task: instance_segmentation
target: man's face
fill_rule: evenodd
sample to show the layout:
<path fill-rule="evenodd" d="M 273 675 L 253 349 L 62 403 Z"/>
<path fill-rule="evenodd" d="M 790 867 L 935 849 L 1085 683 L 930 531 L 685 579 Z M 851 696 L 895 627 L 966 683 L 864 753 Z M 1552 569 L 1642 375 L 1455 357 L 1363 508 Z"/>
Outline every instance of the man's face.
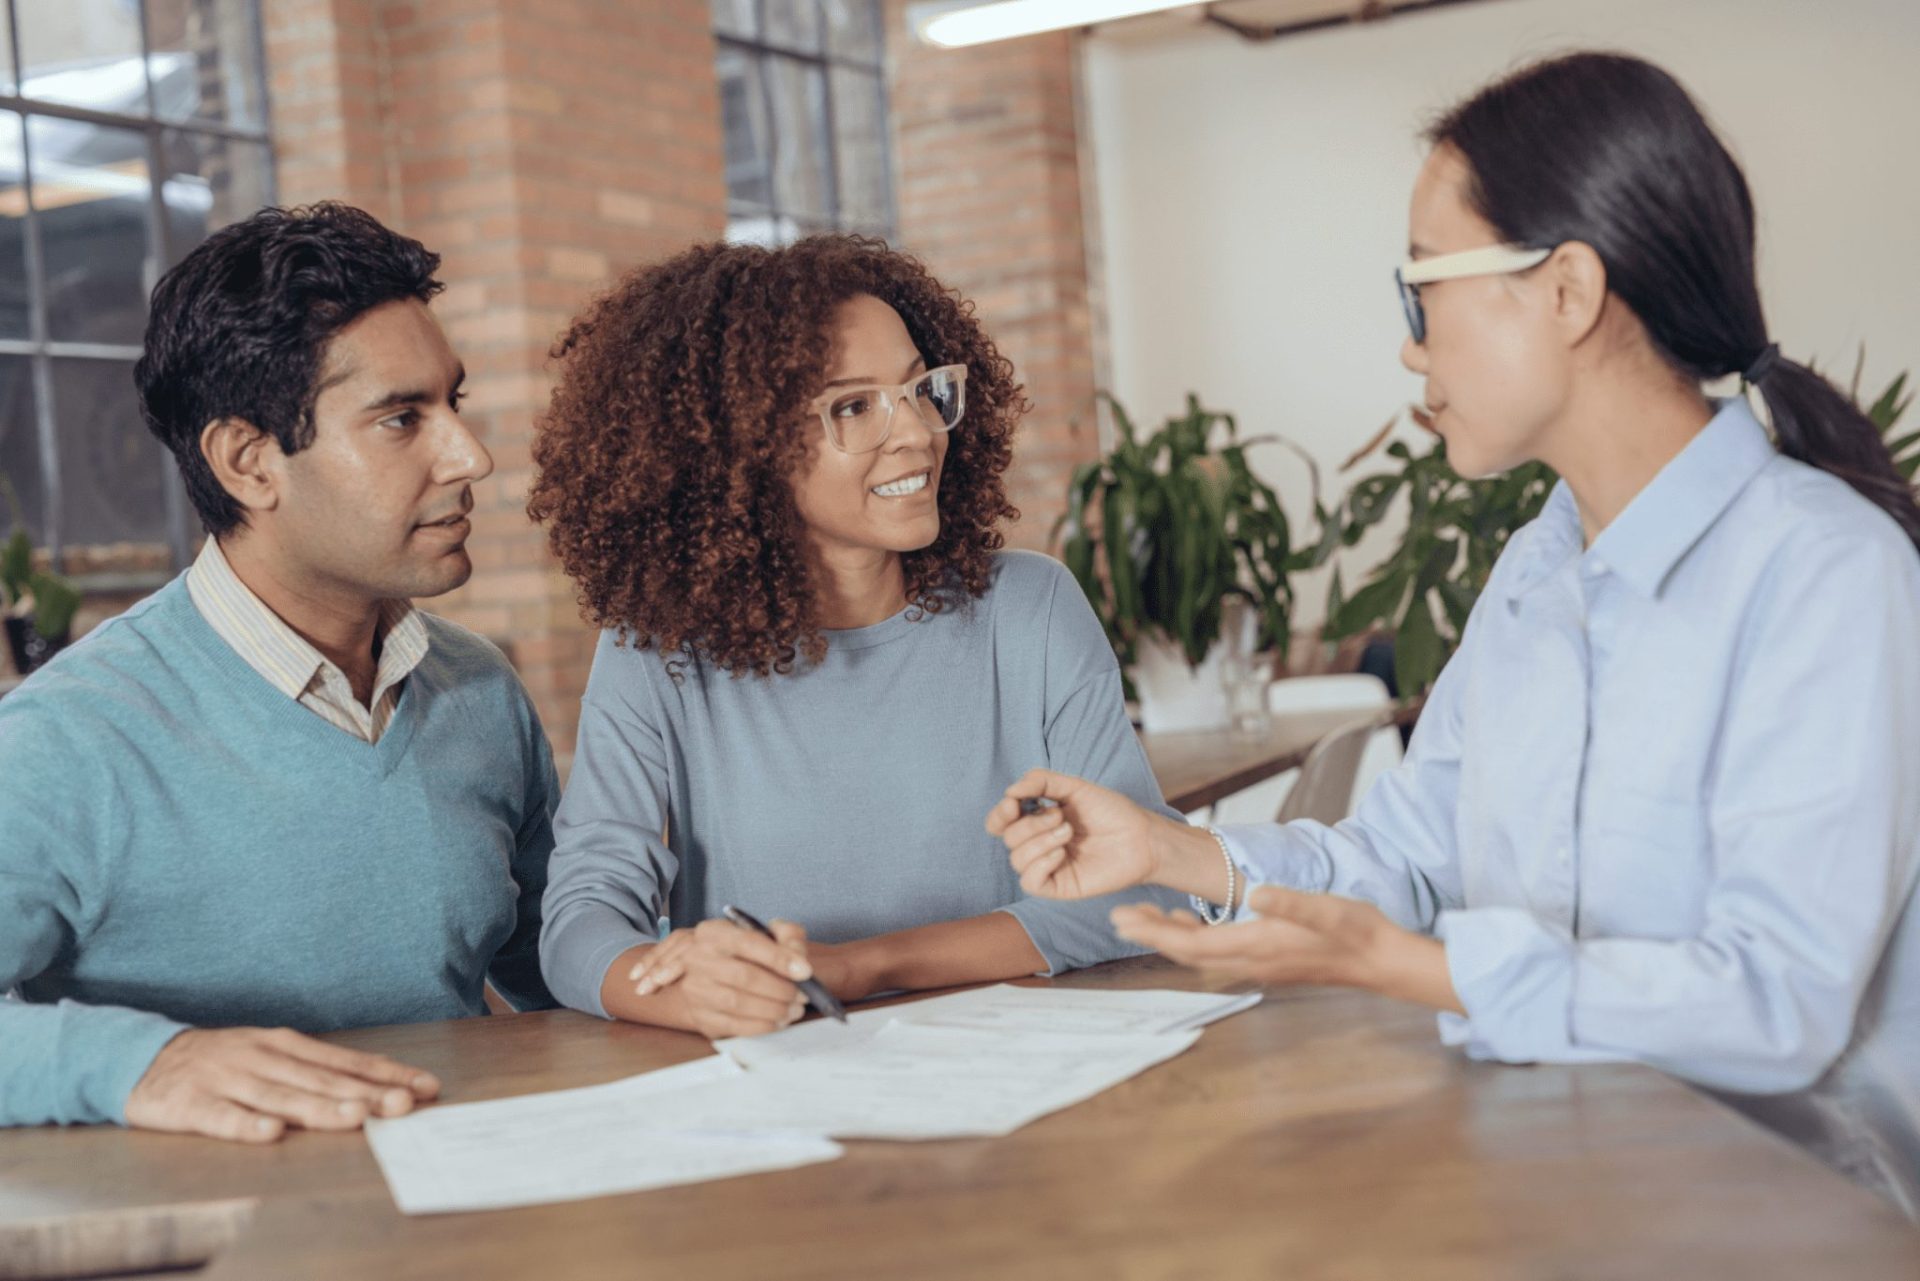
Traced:
<path fill-rule="evenodd" d="M 492 473 L 493 460 L 456 412 L 465 372 L 426 305 L 410 299 L 380 305 L 360 316 L 331 339 L 321 368 L 313 442 L 306 450 L 276 459 L 280 482 L 274 508 L 254 516 L 254 527 L 266 535 L 285 578 L 318 593 L 376 600 L 436 596 L 464 584 L 473 569 L 464 545 L 470 531 L 471 485 Z"/>

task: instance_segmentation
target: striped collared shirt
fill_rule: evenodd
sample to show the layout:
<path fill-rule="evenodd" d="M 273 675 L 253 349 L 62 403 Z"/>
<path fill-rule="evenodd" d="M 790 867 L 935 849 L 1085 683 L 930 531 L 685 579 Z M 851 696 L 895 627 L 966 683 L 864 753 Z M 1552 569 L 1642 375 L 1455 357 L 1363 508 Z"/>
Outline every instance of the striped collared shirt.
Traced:
<path fill-rule="evenodd" d="M 342 730 L 369 743 L 376 743 L 390 720 L 404 680 L 425 655 L 428 644 L 426 625 L 408 600 L 383 601 L 376 634 L 382 642 L 370 708 L 356 700 L 346 674 L 283 621 L 238 578 L 214 539 L 209 538 L 187 575 L 187 587 L 193 603 L 217 634 L 271 685 Z"/>

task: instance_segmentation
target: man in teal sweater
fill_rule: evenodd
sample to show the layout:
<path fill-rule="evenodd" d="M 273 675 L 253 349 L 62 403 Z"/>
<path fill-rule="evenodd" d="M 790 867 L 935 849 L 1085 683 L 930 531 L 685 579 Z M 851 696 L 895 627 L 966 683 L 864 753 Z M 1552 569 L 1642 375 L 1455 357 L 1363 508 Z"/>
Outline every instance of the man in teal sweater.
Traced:
<path fill-rule="evenodd" d="M 492 472 L 491 457 L 457 415 L 463 371 L 429 310 L 439 258 L 354 208 L 327 205 L 262 212 L 216 234 L 158 283 L 137 380 L 148 425 L 172 452 L 210 539 L 191 569 L 124 615 L 105 623 L 0 702 L 0 993 L 0 1125 L 102 1121 L 264 1143 L 291 1126 L 340 1130 L 404 1112 L 439 1089 L 431 1074 L 306 1036 L 342 1027 L 482 1015 L 486 982 L 519 1009 L 550 1004 L 536 953 L 557 786 L 549 748 L 527 696 L 502 654 L 485 640 L 409 604 L 466 582 L 471 486 Z"/>

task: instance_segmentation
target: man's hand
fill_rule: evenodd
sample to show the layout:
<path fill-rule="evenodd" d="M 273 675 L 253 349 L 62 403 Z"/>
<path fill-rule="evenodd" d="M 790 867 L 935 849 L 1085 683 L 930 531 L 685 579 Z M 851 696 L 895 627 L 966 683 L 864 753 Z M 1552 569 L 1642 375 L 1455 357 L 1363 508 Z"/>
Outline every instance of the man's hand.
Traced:
<path fill-rule="evenodd" d="M 369 1117 L 396 1117 L 411 1111 L 416 1102 L 436 1098 L 441 1084 L 432 1075 L 385 1058 L 329 1044 L 287 1029 L 240 1028 L 183 1031 L 162 1049 L 127 1099 L 125 1114 L 129 1126 L 159 1131 L 198 1134 L 234 1141 L 271 1144 L 291 1125 L 313 1130 L 355 1130 Z"/>

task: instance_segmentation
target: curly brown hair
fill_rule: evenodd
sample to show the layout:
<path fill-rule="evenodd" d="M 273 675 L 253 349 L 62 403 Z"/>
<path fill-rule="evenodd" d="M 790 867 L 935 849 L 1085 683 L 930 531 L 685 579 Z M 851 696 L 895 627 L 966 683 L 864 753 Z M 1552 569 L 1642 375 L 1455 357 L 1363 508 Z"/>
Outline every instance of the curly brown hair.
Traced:
<path fill-rule="evenodd" d="M 894 308 L 929 367 L 962 362 L 967 368 L 967 417 L 950 438 L 939 483 L 940 534 L 930 547 L 902 554 L 908 602 L 930 614 L 986 591 L 1000 521 L 1018 518 L 1003 489 L 1014 428 L 1028 406 L 1011 366 L 981 329 L 970 303 L 937 281 L 919 261 L 868 237 L 813 236 L 779 249 L 724 243 L 703 244 L 628 275 L 578 317 L 552 349 L 561 378 L 535 438 L 528 514 L 548 524 L 552 550 L 575 584 L 585 620 L 678 662 L 697 657 L 735 674 L 789 673 L 801 657 L 817 662 L 826 649 L 791 479 L 823 441 L 818 419 L 806 409 L 827 380 L 835 309 L 854 296 L 869 295 Z"/>

